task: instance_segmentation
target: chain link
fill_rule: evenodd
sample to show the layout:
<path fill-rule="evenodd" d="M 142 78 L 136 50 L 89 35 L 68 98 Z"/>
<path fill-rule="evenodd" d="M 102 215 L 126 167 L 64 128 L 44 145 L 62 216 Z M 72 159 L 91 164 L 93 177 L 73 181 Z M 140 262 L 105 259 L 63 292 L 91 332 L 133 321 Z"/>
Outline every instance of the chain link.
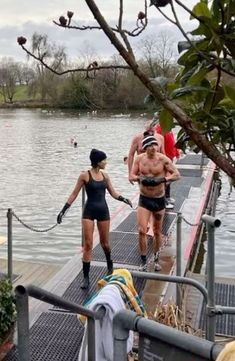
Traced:
<path fill-rule="evenodd" d="M 47 232 L 53 229 L 58 225 L 57 223 L 50 227 L 45 229 L 38 229 L 28 225 L 23 221 L 12 211 L 12 215 L 26 228 L 32 231 L 41 233 L 46 232 Z M 191 226 L 197 226 L 201 225 L 202 221 L 199 222 L 194 224 L 195 223 L 192 223 L 187 220 L 182 216 L 182 220 L 187 224 Z"/>
<path fill-rule="evenodd" d="M 187 224 L 191 226 L 197 226 L 201 225 L 202 221 L 201 219 L 200 222 L 194 224 L 190 222 L 187 220 L 182 216 L 182 220 Z"/>
<path fill-rule="evenodd" d="M 23 221 L 12 211 L 12 215 L 26 228 L 32 231 L 41 233 L 46 232 L 47 232 L 53 229 L 58 225 L 57 223 L 50 227 L 46 229 L 38 229 L 28 225 Z"/>

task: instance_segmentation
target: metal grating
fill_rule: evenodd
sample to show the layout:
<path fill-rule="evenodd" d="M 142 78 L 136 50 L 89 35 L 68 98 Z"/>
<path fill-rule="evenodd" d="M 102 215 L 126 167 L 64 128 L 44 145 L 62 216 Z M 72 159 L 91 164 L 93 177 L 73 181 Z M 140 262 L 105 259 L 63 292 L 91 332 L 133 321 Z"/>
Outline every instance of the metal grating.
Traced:
<path fill-rule="evenodd" d="M 174 207 L 173 209 L 166 209 L 166 212 L 165 217 L 168 216 L 169 216 L 168 211 L 171 212 L 176 212 L 180 211 L 180 210 L 185 199 L 183 195 L 184 194 L 179 194 L 179 192 L 176 196 L 175 192 L 171 192 L 171 197 L 174 198 L 175 198 L 175 202 Z M 165 233 L 167 234 L 169 232 L 162 233 L 166 234 Z M 165 218 L 164 221 L 165 223 Z"/>
<path fill-rule="evenodd" d="M 215 283 L 215 302 L 217 305 L 235 307 L 235 285 L 231 285 L 219 283 Z M 229 336 L 235 336 L 235 314 L 233 315 L 223 314 L 225 315 L 216 315 L 216 334 L 219 334 Z M 205 329 L 205 304 L 203 304 L 201 315 L 199 323 L 199 328 L 206 330 Z"/>
<path fill-rule="evenodd" d="M 181 177 L 179 181 L 173 182 L 171 185 L 171 191 L 176 190 L 177 194 L 178 192 L 181 193 L 185 190 L 187 190 L 187 193 L 182 195 L 184 195 L 184 198 L 186 198 L 191 187 L 200 187 L 203 179 L 200 177 L 183 177 L 185 176 Z"/>
<path fill-rule="evenodd" d="M 135 212 L 131 212 L 123 222 L 119 224 L 117 228 L 113 231 L 126 232 L 133 232 L 138 233 L 138 228 L 136 222 L 137 213 Z M 166 214 L 164 218 L 163 225 L 162 233 L 165 235 L 169 234 L 168 233 L 169 228 L 171 225 L 175 217 L 175 216 L 170 215 Z M 181 205 L 183 203 L 183 199 L 182 201 Z M 176 209 L 172 210 L 175 211 L 175 210 Z"/>
<path fill-rule="evenodd" d="M 31 361 L 44 361 L 48 360 L 53 361 L 78 361 L 78 355 L 83 335 L 83 327 L 79 322 L 76 315 L 66 314 L 60 313 L 44 312 L 35 323 L 30 330 L 30 335 Z M 4 361 L 20 361 L 18 357 L 17 349 L 15 346 L 5 358 Z"/>
<path fill-rule="evenodd" d="M 171 211 L 176 212 L 180 211 L 182 205 L 189 193 L 191 187 L 198 187 L 200 186 L 202 182 L 202 178 L 200 177 L 185 177 L 183 176 L 180 180 L 171 184 L 171 197 L 175 198 L 176 202 L 175 203 L 174 209 Z"/>
<path fill-rule="evenodd" d="M 140 263 L 140 259 L 138 245 L 138 234 L 119 232 L 110 232 L 109 237 L 112 254 L 112 259 L 117 263 L 134 265 L 138 266 Z M 104 253 L 102 248 L 100 244 L 93 249 L 93 259 L 97 261 L 104 261 L 105 259 Z M 152 254 L 152 240 L 153 239 L 149 238 L 148 246 L 147 259 L 149 259 Z"/>
<path fill-rule="evenodd" d="M 201 165 L 201 162 L 204 165 L 208 164 L 209 160 L 207 157 L 201 154 L 187 154 L 186 157 L 178 159 L 176 164 L 179 165 L 179 164 L 196 165 Z"/>
<path fill-rule="evenodd" d="M 121 222 L 115 230 L 116 231 L 129 232 L 133 232 L 137 233 L 138 231 L 137 225 L 136 222 L 137 216 L 137 212 L 135 211 L 133 211 L 126 217 L 124 221 Z"/>
<path fill-rule="evenodd" d="M 98 280 L 104 277 L 107 271 L 106 267 L 96 266 L 91 266 L 90 275 L 90 286 L 88 290 L 82 290 L 80 287 L 81 284 L 83 279 L 83 273 L 81 270 L 74 280 L 70 285 L 65 292 L 62 297 L 69 301 L 74 302 L 78 304 L 83 304 L 83 303 L 87 297 L 88 297 L 94 293 L 96 289 L 96 285 Z M 133 276 L 133 280 L 134 286 L 138 294 L 140 295 L 144 288 L 146 280 L 134 277 Z M 53 309 L 58 309 L 58 307 L 53 307 Z"/>
<path fill-rule="evenodd" d="M 179 167 L 178 171 L 179 170 L 181 177 L 201 177 L 202 175 L 202 170 L 198 169 L 180 169 Z"/>
<path fill-rule="evenodd" d="M 171 227 L 173 222 L 175 221 L 176 217 L 176 215 L 174 214 L 168 214 L 167 211 L 164 217 L 163 225 L 162 230 L 162 234 L 166 236 L 169 234 L 169 231 Z M 175 207 L 176 209 L 177 204 L 176 204 L 173 210 L 168 210 L 170 211 L 174 211 L 174 212 L 176 211 Z"/>

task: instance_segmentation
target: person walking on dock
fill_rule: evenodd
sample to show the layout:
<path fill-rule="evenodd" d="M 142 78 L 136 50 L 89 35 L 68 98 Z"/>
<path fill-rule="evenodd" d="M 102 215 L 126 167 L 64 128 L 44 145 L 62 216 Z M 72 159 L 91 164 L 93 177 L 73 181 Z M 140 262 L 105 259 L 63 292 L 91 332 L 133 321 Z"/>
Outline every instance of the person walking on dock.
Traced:
<path fill-rule="evenodd" d="M 154 244 L 153 250 L 154 254 L 155 271 L 160 271 L 161 267 L 159 263 L 159 251 L 161 246 L 162 236 L 162 226 L 165 209 L 165 186 L 166 182 L 170 182 L 178 180 L 180 176 L 179 172 L 168 157 L 160 153 L 159 152 L 159 146 L 155 137 L 147 134 L 142 141 L 142 147 L 145 152 L 137 156 L 134 162 L 131 173 L 130 178 L 131 181 L 139 183 L 139 187 L 140 193 L 137 214 L 137 218 L 139 237 L 139 245 L 141 260 L 140 270 L 145 271 L 147 270 L 147 261 L 146 257 L 147 251 L 147 242 L 146 237 L 147 227 L 149 220 L 152 214 L 153 222 Z"/>
<path fill-rule="evenodd" d="M 163 134 L 160 124 L 158 116 L 158 112 L 154 113 L 153 124 L 155 123 L 156 124 L 154 128 L 155 133 L 154 133 L 156 137 L 157 134 L 163 135 L 164 138 L 165 152 L 166 156 L 173 162 L 175 158 L 179 158 L 180 156 L 180 152 L 175 145 L 175 141 L 173 132 L 171 131 L 166 132 L 164 135 Z M 166 209 L 173 209 L 175 201 L 172 197 L 171 199 L 170 190 L 170 183 L 166 185 Z"/>
<path fill-rule="evenodd" d="M 82 187 L 85 187 L 87 198 L 83 211 L 82 220 L 82 224 L 84 235 L 83 260 L 83 271 L 84 279 L 81 288 L 86 290 L 89 286 L 89 275 L 93 244 L 94 222 L 96 220 L 101 245 L 104 251 L 107 263 L 108 274 L 113 273 L 113 262 L 111 258 L 111 253 L 109 241 L 110 216 L 108 206 L 105 199 L 106 188 L 112 197 L 129 205 L 132 207 L 132 202 L 128 199 L 123 197 L 116 192 L 113 187 L 110 179 L 107 173 L 103 172 L 107 162 L 106 160 L 107 156 L 102 150 L 92 149 L 90 153 L 91 169 L 82 172 L 79 176 L 76 184 L 73 190 L 63 208 L 57 217 L 57 223 L 60 224 L 66 212 L 78 195 Z"/>
<path fill-rule="evenodd" d="M 142 148 L 142 141 L 146 132 L 149 134 L 154 136 L 159 145 L 159 152 L 165 154 L 164 141 L 164 137 L 160 134 L 154 133 L 154 129 L 155 125 L 154 123 L 153 126 L 151 121 L 145 123 L 145 131 L 141 132 L 134 136 L 131 142 L 131 145 L 129 150 L 127 162 L 128 166 L 129 181 L 133 184 L 133 183 L 130 179 L 131 171 L 136 153 L 138 155 L 144 152 Z"/>

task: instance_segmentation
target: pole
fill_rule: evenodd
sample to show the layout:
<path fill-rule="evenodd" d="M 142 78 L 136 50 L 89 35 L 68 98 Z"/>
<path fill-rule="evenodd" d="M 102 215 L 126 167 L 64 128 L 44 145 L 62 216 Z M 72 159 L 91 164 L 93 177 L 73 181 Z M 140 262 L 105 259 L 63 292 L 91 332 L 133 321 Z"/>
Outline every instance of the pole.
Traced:
<path fill-rule="evenodd" d="M 208 340 L 214 342 L 215 330 L 215 315 L 211 314 L 211 311 L 214 310 L 215 306 L 215 260 L 214 233 L 214 227 L 211 225 L 207 224 L 208 240 L 208 254 L 207 252 L 208 258 L 207 256 L 208 272 L 207 277 L 208 277 L 207 281 L 208 297 L 208 303 L 207 310 L 209 318 L 208 327 Z"/>
<path fill-rule="evenodd" d="M 215 227 L 219 227 L 221 223 L 220 220 L 208 215 L 202 215 L 202 219 L 206 224 L 208 236 L 208 240 L 207 263 L 207 282 L 208 300 L 206 314 L 207 312 L 207 320 L 206 339 L 210 341 L 214 342 L 215 332 L 215 274 L 215 244 L 214 235 Z"/>
<path fill-rule="evenodd" d="M 30 356 L 29 333 L 29 315 L 28 294 L 22 286 L 18 286 L 15 290 L 16 301 L 17 313 L 17 324 L 18 342 L 18 346 L 19 360 L 22 361 L 30 361 Z"/>
<path fill-rule="evenodd" d="M 7 230 L 8 237 L 7 235 L 8 241 L 8 277 L 12 283 L 12 280 L 12 244 L 12 210 L 10 207 L 7 212 L 7 224 L 8 232 Z"/>
<path fill-rule="evenodd" d="M 88 318 L 87 321 L 87 325 L 88 345 L 88 361 L 96 361 L 96 353 L 95 344 L 96 340 L 95 335 L 95 320 L 91 318 Z"/>
<path fill-rule="evenodd" d="M 182 224 L 182 214 L 180 211 L 177 216 L 177 240 L 176 259 L 176 276 L 181 276 L 181 234 L 182 228 L 181 230 Z M 176 284 L 176 303 L 180 310 L 182 307 L 182 306 L 181 287 L 182 286 L 178 284 L 177 286 Z"/>

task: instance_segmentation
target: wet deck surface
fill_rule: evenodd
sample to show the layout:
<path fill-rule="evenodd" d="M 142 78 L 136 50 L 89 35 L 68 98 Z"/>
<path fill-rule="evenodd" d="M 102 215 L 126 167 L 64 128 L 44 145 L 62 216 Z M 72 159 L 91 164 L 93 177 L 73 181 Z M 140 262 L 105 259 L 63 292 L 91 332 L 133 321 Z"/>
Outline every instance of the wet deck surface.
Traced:
<path fill-rule="evenodd" d="M 51 360 L 77 360 L 83 333 L 83 329 L 75 315 L 62 312 L 50 305 L 35 301 L 30 313 L 31 331 L 30 329 L 31 360 Z M 200 168 L 201 160 L 201 155 L 189 155 L 179 161 L 179 169 L 182 175 L 181 180 L 171 185 L 171 196 L 177 200 L 173 212 L 166 212 L 164 220 L 164 227 L 163 231 L 165 244 L 160 255 L 161 273 L 168 274 L 172 272 L 172 268 L 175 262 L 175 223 L 177 211 L 184 211 L 185 216 L 193 222 L 198 205 L 194 200 L 195 194 L 197 199 L 205 191 L 202 186 L 205 179 L 204 174 Z M 80 289 L 82 278 L 82 267 L 81 256 L 76 256 L 67 264 L 58 273 L 44 288 L 74 302 L 82 303 L 88 295 L 93 293 L 97 281 L 106 274 L 106 266 L 104 254 L 97 240 L 93 252 L 93 259 L 91 269 L 91 285 L 89 291 L 84 291 Z M 110 233 L 110 241 L 114 263 L 114 268 L 138 269 L 140 258 L 138 252 L 138 237 L 136 223 L 136 211 L 131 211 L 119 222 L 113 222 L 117 224 Z M 134 278 L 134 285 L 141 296 L 149 313 L 154 312 L 155 306 L 162 297 L 166 291 L 166 284 L 162 282 L 138 280 Z M 152 240 L 150 237 L 147 257 L 148 265 L 148 271 L 152 271 L 153 266 L 152 253 Z M 18 360 L 17 349 L 15 346 L 6 357 L 5 361 Z M 184 230 L 184 237 L 186 242 L 192 229 L 188 224 Z M 204 159 L 204 165 L 208 165 L 208 159 Z M 189 208 L 183 206 L 189 201 Z"/>
<path fill-rule="evenodd" d="M 18 260 L 13 262 L 13 280 L 14 286 L 21 285 L 33 284 L 37 286 L 42 287 L 52 278 L 58 273 L 62 266 L 60 265 L 49 264 L 29 262 L 22 261 Z M 4 259 L 0 259 L 0 271 L 1 271 L 0 275 L 7 275 L 7 261 Z"/>

